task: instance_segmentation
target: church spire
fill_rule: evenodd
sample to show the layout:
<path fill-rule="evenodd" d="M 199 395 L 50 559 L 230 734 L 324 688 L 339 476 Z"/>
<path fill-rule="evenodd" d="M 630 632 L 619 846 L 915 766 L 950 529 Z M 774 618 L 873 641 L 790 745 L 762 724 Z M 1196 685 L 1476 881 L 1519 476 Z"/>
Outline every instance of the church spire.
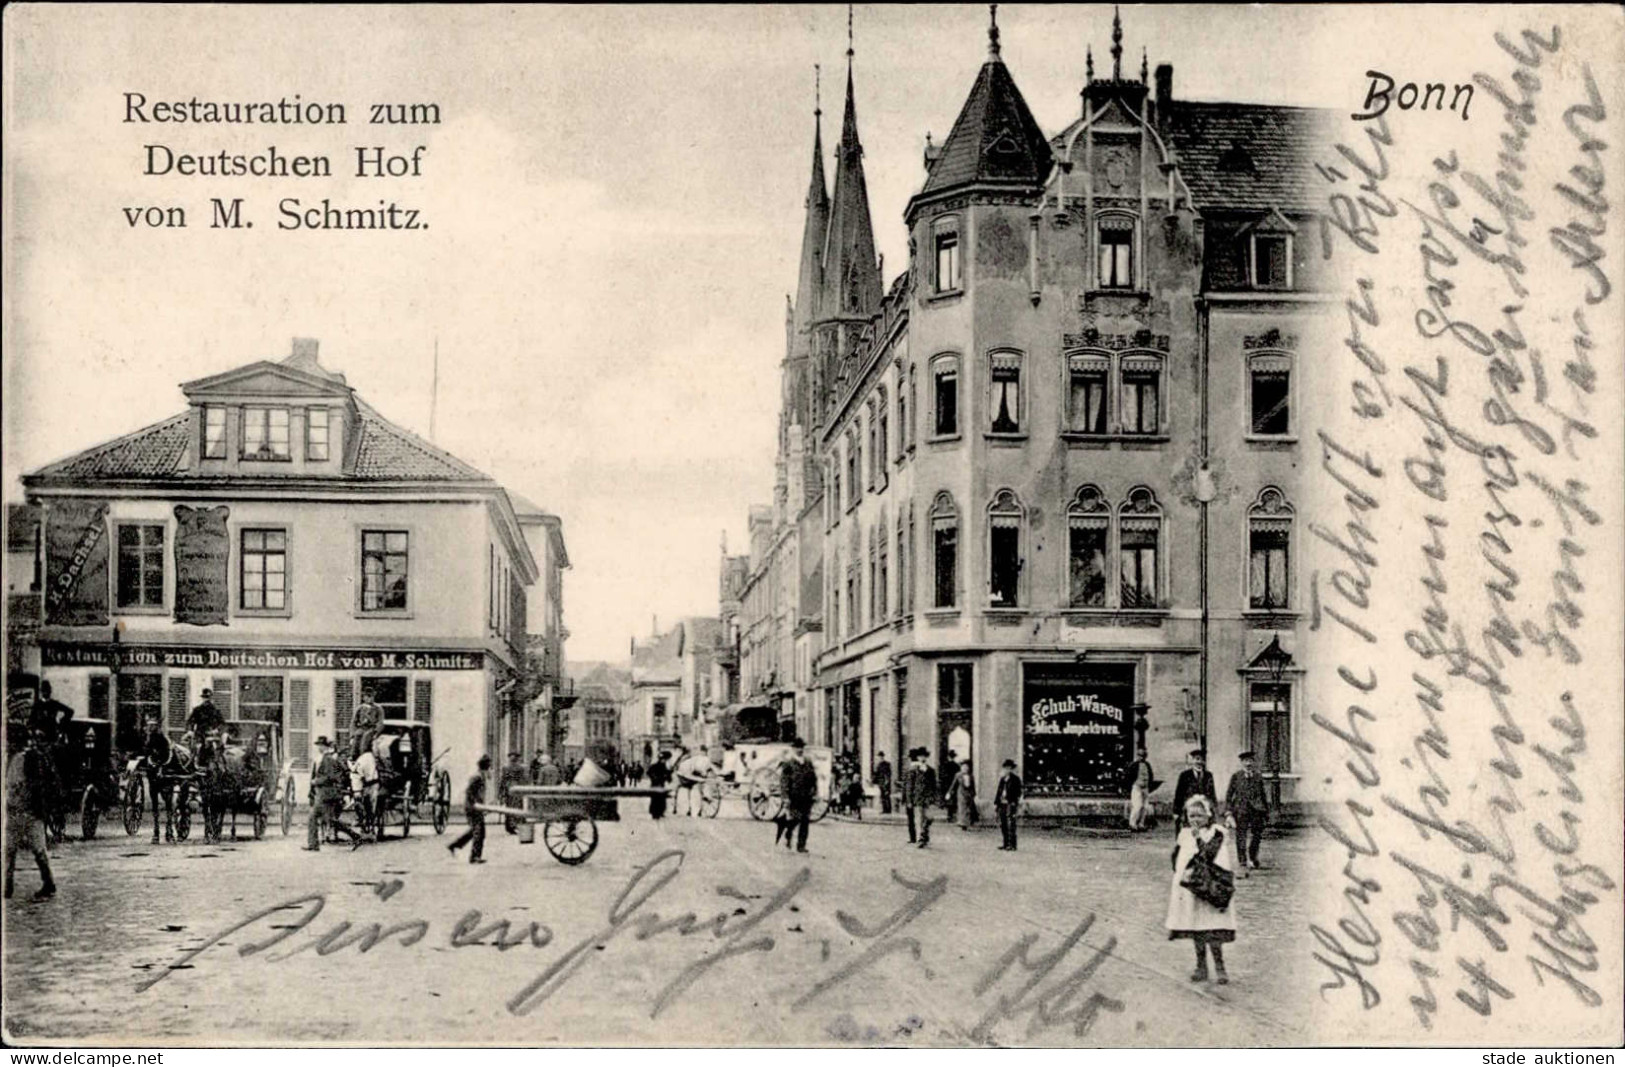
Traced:
<path fill-rule="evenodd" d="M 859 316 L 867 318 L 879 310 L 882 294 L 862 159 L 863 151 L 857 127 L 853 73 L 852 13 L 849 6 L 848 72 L 841 138 L 837 152 L 837 165 L 828 227 L 822 259 L 824 282 L 820 318 L 828 319 L 840 316 Z"/>
<path fill-rule="evenodd" d="M 822 284 L 822 256 L 830 215 L 830 204 L 826 185 L 821 134 L 821 70 L 815 64 L 815 128 L 810 182 L 806 196 L 804 229 L 792 326 L 790 358 L 805 357 L 811 353 L 807 332 L 818 317 Z"/>
<path fill-rule="evenodd" d="M 1119 8 L 1114 5 L 1114 16 L 1112 33 L 1113 81 L 1121 81 L 1122 38 L 1123 36 Z"/>

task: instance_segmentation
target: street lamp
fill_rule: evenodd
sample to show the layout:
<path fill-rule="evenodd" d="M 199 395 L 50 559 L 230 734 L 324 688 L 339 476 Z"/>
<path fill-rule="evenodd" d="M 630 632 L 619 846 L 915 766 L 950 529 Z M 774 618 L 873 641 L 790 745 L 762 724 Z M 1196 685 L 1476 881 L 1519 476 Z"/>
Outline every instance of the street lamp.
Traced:
<path fill-rule="evenodd" d="M 1282 682 L 1287 669 L 1293 663 L 1292 656 L 1283 649 L 1279 640 L 1279 634 L 1274 634 L 1269 644 L 1259 653 L 1254 662 L 1265 669 L 1272 683 L 1272 694 L 1273 712 L 1269 728 L 1266 732 L 1266 771 L 1271 783 L 1272 807 L 1279 809 L 1280 803 L 1279 726 Z"/>

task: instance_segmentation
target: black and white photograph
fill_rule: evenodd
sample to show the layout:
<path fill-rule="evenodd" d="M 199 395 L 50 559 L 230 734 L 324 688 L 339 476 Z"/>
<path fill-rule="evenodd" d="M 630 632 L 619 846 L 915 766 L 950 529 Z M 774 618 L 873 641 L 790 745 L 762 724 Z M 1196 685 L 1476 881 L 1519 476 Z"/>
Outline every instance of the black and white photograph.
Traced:
<path fill-rule="evenodd" d="M 1625 422 L 1625 243 L 1611 207 L 1625 182 L 1625 13 L 1599 5 L 32 5 L 4 9 L 3 270 L 6 726 L 3 1042 L 66 1049 L 442 1047 L 1276 1049 L 1365 1046 L 1543 1049 L 1544 1063 L 1610 1063 L 1625 1036 Z"/>

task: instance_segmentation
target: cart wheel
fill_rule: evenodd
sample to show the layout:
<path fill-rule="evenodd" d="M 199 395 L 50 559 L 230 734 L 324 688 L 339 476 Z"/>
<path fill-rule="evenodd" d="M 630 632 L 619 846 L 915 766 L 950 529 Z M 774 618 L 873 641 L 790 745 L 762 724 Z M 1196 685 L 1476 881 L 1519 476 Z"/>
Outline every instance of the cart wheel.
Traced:
<path fill-rule="evenodd" d="M 402 837 L 408 837 L 411 831 L 412 807 L 409 798 L 402 796 L 400 811 L 401 811 Z M 380 837 L 382 828 L 382 818 L 380 818 Z"/>
<path fill-rule="evenodd" d="M 570 816 L 556 822 L 550 821 L 544 825 L 543 839 L 550 853 L 560 862 L 567 865 L 579 865 L 589 858 L 598 844 L 598 835 L 595 822 L 589 818 Z"/>
<path fill-rule="evenodd" d="M 82 839 L 88 841 L 94 839 L 98 827 L 100 811 L 95 786 L 87 786 L 83 794 L 80 810 L 81 828 Z"/>
<path fill-rule="evenodd" d="M 175 833 L 177 840 L 183 841 L 188 839 L 191 827 L 190 797 L 184 797 L 177 803 L 175 815 Z"/>
<path fill-rule="evenodd" d="M 289 834 L 292 826 L 294 809 L 295 783 L 291 776 L 285 784 L 281 805 L 281 830 L 285 836 Z"/>
<path fill-rule="evenodd" d="M 436 834 L 444 833 L 449 817 L 452 792 L 449 772 L 443 769 L 437 772 L 434 780 L 432 818 Z"/>
<path fill-rule="evenodd" d="M 770 821 L 777 818 L 782 813 L 783 807 L 782 798 L 759 787 L 752 787 L 748 797 L 748 807 L 753 818 L 760 821 Z"/>
<path fill-rule="evenodd" d="M 709 779 L 701 786 L 701 798 L 699 808 L 699 813 L 702 817 L 715 818 L 720 811 L 722 796 L 720 784 L 713 779 Z"/>
<path fill-rule="evenodd" d="M 431 804 L 431 815 L 434 832 L 438 835 L 445 832 L 448 821 L 450 804 L 446 801 L 434 800 Z"/>
<path fill-rule="evenodd" d="M 254 817 L 253 825 L 254 839 L 259 840 L 263 838 L 268 824 L 268 816 L 266 808 L 262 806 L 256 810 Z"/>
<path fill-rule="evenodd" d="M 132 775 L 125 784 L 122 800 L 122 813 L 124 826 L 128 835 L 134 836 L 141 828 L 143 815 L 143 792 L 140 778 Z"/>
<path fill-rule="evenodd" d="M 820 798 L 815 800 L 810 810 L 810 822 L 817 822 L 828 816 L 830 809 L 830 804 L 828 800 Z"/>

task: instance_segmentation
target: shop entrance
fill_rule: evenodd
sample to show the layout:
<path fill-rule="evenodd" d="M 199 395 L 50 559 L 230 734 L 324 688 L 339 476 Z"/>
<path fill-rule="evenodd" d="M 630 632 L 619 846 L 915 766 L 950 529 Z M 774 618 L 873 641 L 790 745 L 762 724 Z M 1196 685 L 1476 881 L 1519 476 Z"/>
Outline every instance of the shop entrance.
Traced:
<path fill-rule="evenodd" d="M 1025 669 L 1023 699 L 1023 778 L 1027 791 L 1035 795 L 1127 796 L 1125 773 L 1132 759 L 1136 666 L 1132 663 L 1100 664 L 1028 664 Z"/>

